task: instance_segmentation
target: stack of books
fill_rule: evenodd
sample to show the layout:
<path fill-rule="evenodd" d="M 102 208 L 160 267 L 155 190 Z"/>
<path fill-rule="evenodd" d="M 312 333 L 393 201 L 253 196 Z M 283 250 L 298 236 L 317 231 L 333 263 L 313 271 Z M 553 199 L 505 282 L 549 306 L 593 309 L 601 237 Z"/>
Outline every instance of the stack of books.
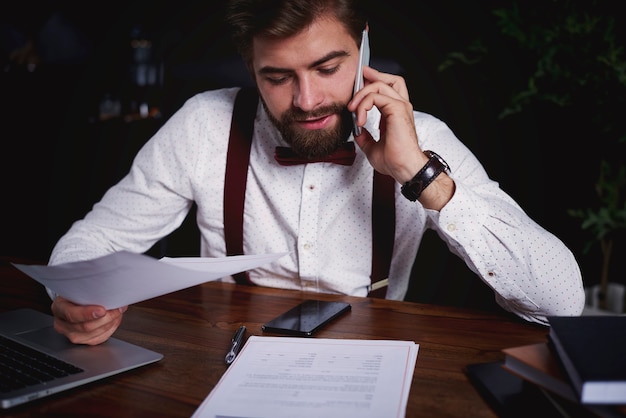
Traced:
<path fill-rule="evenodd" d="M 612 315 L 608 316 L 548 317 L 550 327 L 547 342 L 511 347 L 503 350 L 505 360 L 489 364 L 477 364 L 468 366 L 468 375 L 495 410 L 504 411 L 513 398 L 517 404 L 539 404 L 539 398 L 561 411 L 568 411 L 562 416 L 626 417 L 626 316 Z M 504 392 L 506 386 L 504 382 L 508 382 L 508 392 Z"/>
<path fill-rule="evenodd" d="M 567 399 L 584 404 L 626 405 L 626 316 L 583 316 L 579 317 L 549 317 L 549 342 L 505 349 L 505 368 Z"/>

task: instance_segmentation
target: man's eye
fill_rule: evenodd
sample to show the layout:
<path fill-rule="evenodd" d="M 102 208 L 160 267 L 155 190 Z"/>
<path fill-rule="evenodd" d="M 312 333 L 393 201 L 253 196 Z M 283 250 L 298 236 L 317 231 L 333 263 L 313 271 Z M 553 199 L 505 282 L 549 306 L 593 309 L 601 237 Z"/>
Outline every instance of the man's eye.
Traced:
<path fill-rule="evenodd" d="M 326 68 L 320 68 L 318 71 L 325 75 L 331 75 L 335 73 L 339 70 L 339 66 L 334 66 L 336 67 Z"/>
<path fill-rule="evenodd" d="M 271 84 L 276 85 L 280 85 L 285 83 L 288 81 L 289 77 L 285 76 L 281 77 L 267 77 L 266 80 Z"/>

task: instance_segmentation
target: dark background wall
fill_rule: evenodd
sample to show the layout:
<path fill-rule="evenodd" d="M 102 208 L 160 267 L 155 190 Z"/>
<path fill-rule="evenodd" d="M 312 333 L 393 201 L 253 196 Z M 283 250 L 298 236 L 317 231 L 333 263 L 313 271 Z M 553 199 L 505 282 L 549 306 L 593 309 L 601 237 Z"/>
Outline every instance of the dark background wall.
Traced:
<path fill-rule="evenodd" d="M 21 16 L 41 23 L 45 18 L 45 4 L 60 8 L 77 30 L 70 37 L 82 39 L 79 58 L 72 61 L 63 47 L 75 45 L 59 35 L 67 32 L 50 25 L 42 38 L 53 52 L 33 73 L 9 65 L 6 58 L 7 40 L 3 44 L 3 71 L 0 75 L 1 169 L 4 201 L 0 223 L 0 254 L 46 261 L 55 241 L 98 200 L 104 191 L 125 173 L 137 148 L 192 94 L 205 89 L 235 84 L 246 77 L 239 66 L 232 67 L 233 51 L 221 17 L 223 2 L 186 0 L 158 2 L 137 0 L 128 2 L 114 1 L 99 6 L 53 3 L 4 5 L 0 17 L 5 29 Z M 483 162 L 489 174 L 522 205 L 528 214 L 567 243 L 580 260 L 586 284 L 594 284 L 599 273 L 599 253 L 581 254 L 583 242 L 578 222 L 565 215 L 568 208 L 585 207 L 597 172 L 584 169 L 593 161 L 593 147 L 586 132 L 581 132 L 572 120 L 540 109 L 503 120 L 498 120 L 512 87 L 524 82 L 520 69 L 524 65 L 503 41 L 486 70 L 461 65 L 442 72 L 437 69 L 449 52 L 463 50 L 477 35 L 499 39 L 490 10 L 500 2 L 482 0 L 422 2 L 408 6 L 404 0 L 380 2 L 370 22 L 373 63 L 395 64 L 406 78 L 414 107 L 443 119 Z M 430 234 L 417 260 L 410 299 L 463 305 L 490 304 L 491 293 Z M 129 90 L 128 73 L 130 31 L 139 23 L 150 37 L 162 71 L 162 82 L 153 101 L 163 116 L 127 122 L 119 119 L 98 121 L 100 101 L 107 94 L 123 99 Z M 171 238 L 167 251 L 184 255 L 198 246 L 192 232 L 185 230 Z"/>

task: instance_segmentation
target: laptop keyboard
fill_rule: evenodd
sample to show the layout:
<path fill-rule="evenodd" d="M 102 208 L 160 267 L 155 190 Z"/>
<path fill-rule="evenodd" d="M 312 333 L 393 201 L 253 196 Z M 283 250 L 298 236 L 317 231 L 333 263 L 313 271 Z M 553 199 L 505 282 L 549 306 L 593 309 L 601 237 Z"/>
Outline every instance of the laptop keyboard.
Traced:
<path fill-rule="evenodd" d="M 0 336 L 0 393 L 6 393 L 12 390 L 47 382 L 57 378 L 79 373 L 82 369 L 2 336 Z"/>

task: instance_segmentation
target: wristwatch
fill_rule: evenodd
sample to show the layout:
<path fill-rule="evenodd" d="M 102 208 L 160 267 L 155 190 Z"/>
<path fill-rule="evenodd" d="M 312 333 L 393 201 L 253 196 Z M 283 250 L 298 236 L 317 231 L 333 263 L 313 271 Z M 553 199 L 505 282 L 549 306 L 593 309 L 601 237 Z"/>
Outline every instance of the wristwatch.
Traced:
<path fill-rule="evenodd" d="M 422 193 L 425 188 L 440 174 L 445 171 L 449 174 L 450 170 L 449 165 L 437 153 L 427 150 L 423 153 L 429 157 L 428 162 L 418 172 L 413 178 L 405 183 L 401 188 L 402 193 L 409 201 L 416 201 Z"/>

